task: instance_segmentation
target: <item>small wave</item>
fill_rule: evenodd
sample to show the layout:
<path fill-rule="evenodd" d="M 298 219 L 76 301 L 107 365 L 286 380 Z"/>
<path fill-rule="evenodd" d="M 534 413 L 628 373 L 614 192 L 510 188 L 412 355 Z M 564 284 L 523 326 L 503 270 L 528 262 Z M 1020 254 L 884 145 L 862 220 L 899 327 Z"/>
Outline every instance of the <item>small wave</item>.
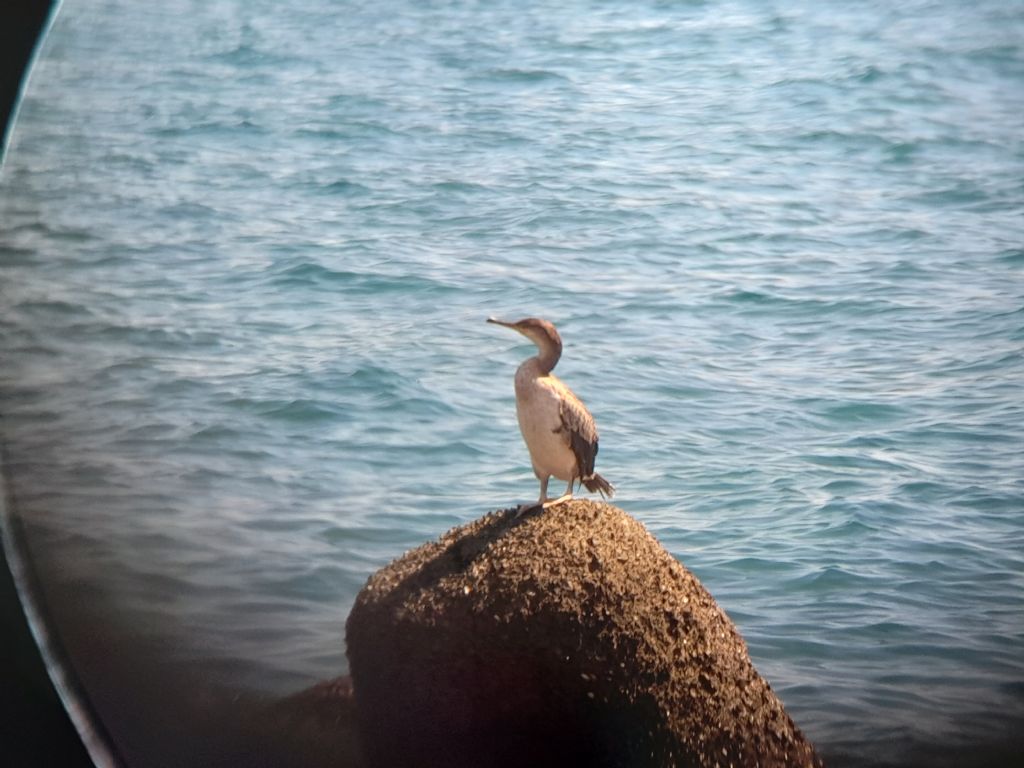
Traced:
<path fill-rule="evenodd" d="M 822 490 L 832 495 L 847 495 L 862 491 L 869 486 L 864 482 L 859 480 L 847 479 L 837 479 L 829 482 L 822 486 Z"/>
<path fill-rule="evenodd" d="M 909 200 L 930 206 L 957 206 L 965 204 L 986 202 L 990 199 L 986 192 L 968 181 L 962 181 L 943 189 L 933 190 L 913 196 Z"/>
<path fill-rule="evenodd" d="M 507 68 L 490 69 L 486 74 L 485 79 L 507 83 L 528 85 L 555 82 L 568 82 L 567 78 L 557 73 L 547 70 Z"/>
<path fill-rule="evenodd" d="M 236 440 L 240 435 L 238 431 L 222 424 L 213 424 L 201 427 L 192 433 L 191 439 L 195 440 L 211 442 L 216 442 L 224 440 Z"/>
<path fill-rule="evenodd" d="M 447 292 L 456 288 L 439 281 L 420 275 L 408 274 L 394 275 L 331 268 L 315 262 L 304 261 L 279 270 L 272 278 L 273 282 L 279 286 L 332 289 L 341 287 L 368 294 L 391 293 Z"/>
<path fill-rule="evenodd" d="M 42 301 L 24 301 L 17 304 L 18 309 L 31 313 L 41 313 L 54 314 L 66 317 L 95 317 L 95 312 L 85 306 L 61 300 L 46 300 Z"/>
<path fill-rule="evenodd" d="M 891 144 L 886 151 L 886 162 L 893 165 L 903 165 L 908 164 L 914 160 L 920 152 L 920 143 L 905 141 Z"/>
<path fill-rule="evenodd" d="M 780 312 L 790 312 L 804 316 L 811 316 L 817 321 L 824 317 L 834 314 L 880 312 L 887 306 L 884 302 L 867 297 L 850 298 L 846 297 L 833 299 L 820 296 L 789 296 L 764 290 L 747 288 L 732 288 L 718 293 L 717 298 L 747 314 L 774 314 Z"/>
<path fill-rule="evenodd" d="M 484 185 L 471 182 L 461 181 L 445 181 L 433 184 L 433 189 L 439 192 L 446 193 L 474 194 L 488 191 L 488 187 Z"/>
<path fill-rule="evenodd" d="M 737 289 L 725 294 L 725 298 L 729 301 L 741 304 L 769 304 L 784 301 L 779 297 L 760 291 L 741 289 Z"/>
<path fill-rule="evenodd" d="M 867 65 L 861 70 L 853 75 L 853 79 L 860 83 L 873 83 L 883 78 L 885 74 L 882 70 L 872 65 Z"/>
<path fill-rule="evenodd" d="M 808 463 L 828 468 L 845 469 L 875 469 L 890 470 L 899 469 L 900 465 L 894 461 L 889 461 L 857 454 L 850 454 L 841 453 L 837 454 L 805 454 L 801 458 Z"/>
<path fill-rule="evenodd" d="M 227 64 L 244 69 L 251 69 L 270 66 L 279 67 L 300 62 L 299 58 L 258 47 L 252 44 L 243 42 L 231 49 L 210 55 L 206 59 L 213 63 Z"/>
<path fill-rule="evenodd" d="M 152 131 L 152 135 L 162 138 L 180 138 L 209 135 L 213 136 L 236 137 L 241 133 L 266 133 L 265 129 L 252 121 L 244 118 L 233 117 L 229 119 L 188 122 L 184 121 L 180 124 L 162 127 Z"/>
<path fill-rule="evenodd" d="M 339 408 L 334 404 L 312 399 L 299 398 L 288 401 L 282 401 L 275 404 L 268 404 L 264 406 L 263 414 L 269 417 L 291 422 L 305 422 L 320 421 L 326 419 L 336 419 L 339 415 Z"/>
<path fill-rule="evenodd" d="M 217 211 L 209 206 L 200 203 L 192 202 L 182 202 L 158 209 L 158 214 L 173 219 L 192 219 L 201 218 L 210 219 L 217 216 Z"/>
<path fill-rule="evenodd" d="M 323 192 L 334 195 L 355 196 L 368 194 L 371 190 L 367 187 L 359 183 L 350 181 L 346 179 L 339 179 L 333 182 L 325 184 L 321 188 Z"/>
<path fill-rule="evenodd" d="M 13 226 L 4 231 L 5 236 L 19 235 L 27 233 L 40 235 L 46 238 L 58 239 L 78 244 L 96 240 L 101 236 L 92 230 L 73 226 L 60 224 L 55 221 L 46 222 L 34 221 L 30 223 Z M 6 257 L 9 247 L 4 247 L 3 252 Z M 17 248 L 13 252 L 17 253 Z"/>
<path fill-rule="evenodd" d="M 399 132 L 382 122 L 371 120 L 362 120 L 349 118 L 332 123 L 329 127 L 311 128 L 307 126 L 296 129 L 294 135 L 301 138 L 332 142 L 379 138 L 386 136 L 401 136 Z"/>
<path fill-rule="evenodd" d="M 810 590 L 814 592 L 845 591 L 875 583 L 880 578 L 855 573 L 838 566 L 828 566 L 792 580 L 793 586 Z"/>
<path fill-rule="evenodd" d="M 822 414 L 828 419 L 839 423 L 883 421 L 895 419 L 904 415 L 905 411 L 902 407 L 877 402 L 863 401 L 842 403 L 825 409 Z"/>

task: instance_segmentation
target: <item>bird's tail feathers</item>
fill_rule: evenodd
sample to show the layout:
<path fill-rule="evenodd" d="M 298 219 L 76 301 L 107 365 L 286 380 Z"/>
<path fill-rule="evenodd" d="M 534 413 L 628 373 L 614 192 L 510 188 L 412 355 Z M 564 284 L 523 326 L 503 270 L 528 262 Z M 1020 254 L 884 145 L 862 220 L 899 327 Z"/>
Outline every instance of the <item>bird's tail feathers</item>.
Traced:
<path fill-rule="evenodd" d="M 589 492 L 599 492 L 603 498 L 611 498 L 614 494 L 614 486 L 610 483 L 598 473 L 594 473 L 584 478 L 580 479 Z"/>

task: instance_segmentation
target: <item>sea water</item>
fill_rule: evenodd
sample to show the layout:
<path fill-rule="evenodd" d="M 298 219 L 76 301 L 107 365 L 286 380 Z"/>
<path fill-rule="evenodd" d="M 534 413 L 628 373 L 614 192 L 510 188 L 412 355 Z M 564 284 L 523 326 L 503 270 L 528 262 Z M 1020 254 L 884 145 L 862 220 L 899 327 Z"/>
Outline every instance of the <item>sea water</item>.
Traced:
<path fill-rule="evenodd" d="M 484 318 L 540 315 L 557 323 L 566 345 L 557 373 L 589 404 L 601 431 L 597 469 L 618 487 L 616 499 L 702 580 L 741 630 L 756 665 L 821 752 L 849 765 L 957 754 L 1008 740 L 1024 722 L 1024 13 L 1021 2 L 920 0 L 897 3 L 653 2 L 337 2 L 65 0 L 32 72 L 0 184 L 0 399 L 7 480 L 56 611 L 73 611 L 159 649 L 166 664 L 233 688 L 283 695 L 345 671 L 343 620 L 368 574 L 403 552 L 485 512 L 533 499 L 538 489 L 516 426 L 511 378 L 531 345 Z"/>

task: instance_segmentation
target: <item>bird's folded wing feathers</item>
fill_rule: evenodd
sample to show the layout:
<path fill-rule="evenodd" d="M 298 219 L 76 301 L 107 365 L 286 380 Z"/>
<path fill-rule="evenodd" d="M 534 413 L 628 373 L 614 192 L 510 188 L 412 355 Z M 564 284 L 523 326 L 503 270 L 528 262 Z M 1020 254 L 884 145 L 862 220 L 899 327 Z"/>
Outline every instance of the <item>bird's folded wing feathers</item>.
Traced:
<path fill-rule="evenodd" d="M 580 400 L 566 388 L 561 399 L 560 412 L 562 431 L 575 457 L 578 471 L 578 478 L 586 478 L 593 474 L 595 461 L 598 450 L 598 433 L 592 416 Z"/>

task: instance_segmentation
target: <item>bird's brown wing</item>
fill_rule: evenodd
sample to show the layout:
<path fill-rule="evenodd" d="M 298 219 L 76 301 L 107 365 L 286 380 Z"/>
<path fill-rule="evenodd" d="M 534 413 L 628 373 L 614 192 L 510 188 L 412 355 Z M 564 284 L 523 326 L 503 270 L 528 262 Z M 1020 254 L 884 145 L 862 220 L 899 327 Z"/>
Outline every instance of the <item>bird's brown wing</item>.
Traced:
<path fill-rule="evenodd" d="M 590 478 L 594 473 L 595 460 L 598 450 L 598 433 L 592 416 L 580 400 L 566 387 L 560 405 L 561 431 L 576 459 L 576 479 Z"/>

